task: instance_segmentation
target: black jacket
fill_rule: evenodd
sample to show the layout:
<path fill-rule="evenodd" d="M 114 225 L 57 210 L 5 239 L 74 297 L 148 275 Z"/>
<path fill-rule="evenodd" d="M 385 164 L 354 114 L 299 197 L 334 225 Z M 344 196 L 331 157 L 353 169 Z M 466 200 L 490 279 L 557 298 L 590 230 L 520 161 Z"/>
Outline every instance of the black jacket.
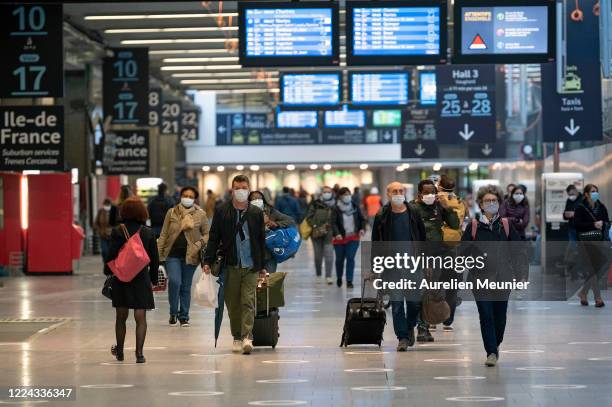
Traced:
<path fill-rule="evenodd" d="M 392 229 L 391 205 L 389 203 L 382 207 L 375 217 L 372 232 L 372 241 L 391 241 Z M 410 219 L 410 223 L 411 241 L 426 241 L 426 233 L 424 224 L 419 214 L 411 209 L 407 202 L 405 203 Z"/>
<path fill-rule="evenodd" d="M 343 215 L 341 209 L 336 205 L 332 213 L 332 228 L 334 236 L 341 235 L 342 237 L 346 237 L 346 233 L 344 227 L 343 219 Z M 354 233 L 357 233 L 361 230 L 365 230 L 365 220 L 363 215 L 358 207 L 352 204 L 354 211 L 353 215 L 354 217 L 355 229 Z"/>
<path fill-rule="evenodd" d="M 587 232 L 596 230 L 594 223 L 597 221 L 603 221 L 604 225 L 602 230 L 604 231 L 604 236 L 608 233 L 608 229 L 610 226 L 610 221 L 607 209 L 602 203 L 598 201 L 594 208 L 589 208 L 587 202 L 583 201 L 575 210 L 574 219 L 574 225 L 578 233 L 579 232 Z"/>
<path fill-rule="evenodd" d="M 230 200 L 215 211 L 209 233 L 209 239 L 205 250 L 203 263 L 210 266 L 215 262 L 218 249 L 224 259 L 224 266 L 234 266 L 239 264 L 238 257 L 236 248 L 235 239 L 237 232 L 237 211 L 234 207 Z M 245 214 L 246 218 L 245 221 L 248 226 L 254 270 L 257 271 L 264 269 L 265 250 L 265 228 L 263 212 L 262 210 L 253 205 L 249 204 Z"/>
<path fill-rule="evenodd" d="M 570 201 L 572 200 L 567 199 L 564 211 L 563 218 L 568 221 L 568 226 L 573 229 L 575 228 L 575 221 L 573 217 L 569 218 L 565 216 L 565 212 L 575 212 L 578 206 L 582 203 L 583 199 L 583 195 L 580 193 L 575 201 Z"/>

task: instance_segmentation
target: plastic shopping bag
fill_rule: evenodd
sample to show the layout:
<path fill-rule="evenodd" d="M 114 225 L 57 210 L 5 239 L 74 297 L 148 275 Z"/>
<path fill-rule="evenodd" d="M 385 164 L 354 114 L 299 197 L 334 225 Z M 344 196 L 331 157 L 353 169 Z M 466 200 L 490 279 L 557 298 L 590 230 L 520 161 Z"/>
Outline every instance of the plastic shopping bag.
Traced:
<path fill-rule="evenodd" d="M 218 308 L 218 299 L 217 297 L 219 285 L 217 283 L 217 278 L 209 274 L 202 273 L 200 279 L 196 285 L 195 290 L 195 300 L 198 305 L 205 307 L 214 308 Z"/>

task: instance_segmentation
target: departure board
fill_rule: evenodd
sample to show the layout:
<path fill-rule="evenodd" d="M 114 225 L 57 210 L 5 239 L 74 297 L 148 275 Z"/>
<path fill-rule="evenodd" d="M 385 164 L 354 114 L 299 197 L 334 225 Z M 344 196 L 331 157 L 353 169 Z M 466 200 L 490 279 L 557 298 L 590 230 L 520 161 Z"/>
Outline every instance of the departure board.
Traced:
<path fill-rule="evenodd" d="M 408 72 L 390 72 L 368 73 L 352 72 L 349 74 L 350 82 L 349 89 L 351 102 L 355 105 L 387 106 L 406 105 L 409 100 L 409 76 Z"/>
<path fill-rule="evenodd" d="M 277 128 L 314 128 L 318 127 L 318 113 L 315 111 L 278 111 L 276 117 L 277 124 Z"/>
<path fill-rule="evenodd" d="M 364 110 L 350 110 L 345 109 L 338 111 L 325 111 L 324 126 L 330 128 L 363 128 L 366 124 L 366 115 Z"/>
<path fill-rule="evenodd" d="M 335 64 L 339 63 L 338 54 L 338 12 L 337 5 L 332 3 L 261 3 L 241 2 L 239 7 L 240 19 L 240 37 L 239 41 L 241 64 L 247 66 L 272 66 L 311 65 L 313 61 L 323 64 Z"/>
<path fill-rule="evenodd" d="M 349 2 L 347 8 L 347 61 L 349 65 L 415 64 L 438 63 L 445 61 L 446 46 L 446 9 L 445 2 L 415 2 L 408 5 L 404 2 L 361 2 Z"/>
<path fill-rule="evenodd" d="M 285 106 L 329 106 L 338 105 L 341 100 L 341 73 L 287 73 L 281 75 L 281 100 Z"/>
<path fill-rule="evenodd" d="M 419 76 L 419 101 L 421 105 L 436 105 L 436 95 L 437 89 L 436 80 L 436 76 L 435 72 L 421 72 Z"/>

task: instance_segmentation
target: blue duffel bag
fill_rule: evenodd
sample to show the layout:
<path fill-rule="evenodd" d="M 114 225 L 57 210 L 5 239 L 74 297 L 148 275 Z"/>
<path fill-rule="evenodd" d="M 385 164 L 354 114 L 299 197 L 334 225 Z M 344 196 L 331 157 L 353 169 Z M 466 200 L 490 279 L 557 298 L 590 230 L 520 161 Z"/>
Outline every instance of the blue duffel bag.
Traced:
<path fill-rule="evenodd" d="M 294 256 L 297 252 L 301 244 L 301 237 L 297 227 L 289 227 L 287 228 L 282 228 L 271 230 L 266 233 L 266 247 L 271 253 L 274 259 L 279 263 L 286 261 L 290 257 Z"/>

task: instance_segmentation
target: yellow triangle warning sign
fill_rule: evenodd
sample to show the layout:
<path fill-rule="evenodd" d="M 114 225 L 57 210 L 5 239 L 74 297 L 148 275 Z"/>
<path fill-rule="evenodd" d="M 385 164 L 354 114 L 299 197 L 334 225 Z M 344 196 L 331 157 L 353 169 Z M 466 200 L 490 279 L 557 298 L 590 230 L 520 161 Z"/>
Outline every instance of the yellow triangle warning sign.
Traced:
<path fill-rule="evenodd" d="M 469 47 L 470 50 L 482 50 L 487 49 L 487 46 L 480 34 L 476 34 Z"/>

